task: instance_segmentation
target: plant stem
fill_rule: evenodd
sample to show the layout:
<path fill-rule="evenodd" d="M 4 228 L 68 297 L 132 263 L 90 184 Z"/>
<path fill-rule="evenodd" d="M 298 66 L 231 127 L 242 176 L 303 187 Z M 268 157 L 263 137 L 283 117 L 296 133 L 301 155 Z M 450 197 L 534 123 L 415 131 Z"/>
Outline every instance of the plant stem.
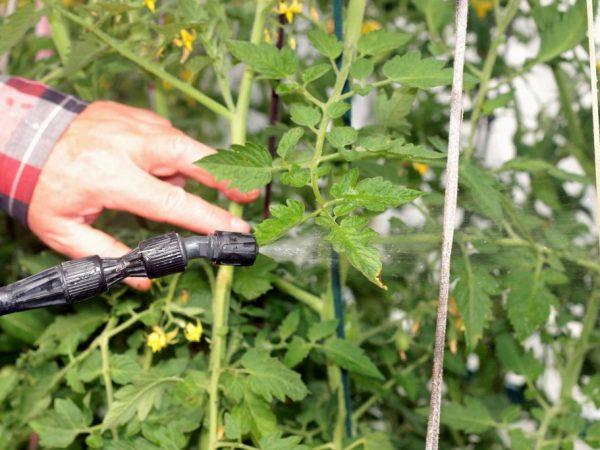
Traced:
<path fill-rule="evenodd" d="M 113 328 L 116 318 L 111 318 L 108 322 L 99 345 L 102 359 L 102 374 L 104 382 L 108 409 L 111 408 L 113 401 L 113 389 L 112 380 L 110 375 L 109 348 L 109 341 L 106 334 Z M 117 430 L 113 427 L 111 429 L 111 433 L 115 441 L 119 441 Z"/>
<path fill-rule="evenodd" d="M 323 307 L 323 301 L 318 297 L 298 287 L 292 283 L 278 277 L 273 283 L 280 291 L 287 294 L 308 306 L 312 309 L 319 314 L 321 314 Z"/>
<path fill-rule="evenodd" d="M 209 396 L 207 408 L 208 428 L 207 433 L 202 437 L 202 441 L 206 443 L 206 449 L 215 450 L 219 445 L 217 432 L 219 423 L 219 381 L 226 345 L 228 330 L 227 331 L 230 294 L 233 277 L 233 266 L 221 266 L 217 272 L 213 302 L 213 318 L 211 351 L 209 365 L 210 378 L 209 387 Z M 236 109 L 230 120 L 231 143 L 243 145 L 246 139 L 246 125 L 250 101 L 251 90 L 254 74 L 250 68 L 246 66 L 241 82 Z M 267 0 L 257 0 L 254 21 L 252 28 L 250 42 L 256 44 L 261 43 L 266 15 L 271 2 Z M 235 216 L 241 216 L 243 209 L 241 205 L 231 202 L 228 210 Z"/>
<path fill-rule="evenodd" d="M 504 41 L 504 34 L 508 26 L 518 11 L 520 0 L 510 0 L 505 9 L 503 14 L 498 21 L 494 37 L 484 63 L 480 85 L 477 95 L 475 99 L 470 121 L 471 123 L 471 128 L 464 154 L 466 160 L 470 159 L 474 150 L 473 144 L 483 104 L 486 98 L 490 80 L 496 61 L 500 44 Z"/>

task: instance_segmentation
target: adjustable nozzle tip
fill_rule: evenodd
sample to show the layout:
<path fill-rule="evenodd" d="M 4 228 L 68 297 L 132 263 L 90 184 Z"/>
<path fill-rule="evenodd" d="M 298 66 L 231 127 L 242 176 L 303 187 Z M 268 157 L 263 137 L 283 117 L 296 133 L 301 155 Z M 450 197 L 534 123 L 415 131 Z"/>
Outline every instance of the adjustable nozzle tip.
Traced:
<path fill-rule="evenodd" d="M 212 235 L 213 243 L 213 254 L 211 259 L 214 264 L 219 265 L 248 266 L 253 265 L 256 259 L 258 252 L 258 246 L 255 237 L 251 234 L 219 231 Z"/>
<path fill-rule="evenodd" d="M 202 258 L 206 258 L 211 260 L 213 264 L 218 265 L 249 266 L 254 263 L 258 253 L 258 246 L 255 237 L 250 234 L 231 232 L 218 231 L 214 234 L 209 236 L 192 236 L 183 239 L 183 244 L 188 259 Z"/>

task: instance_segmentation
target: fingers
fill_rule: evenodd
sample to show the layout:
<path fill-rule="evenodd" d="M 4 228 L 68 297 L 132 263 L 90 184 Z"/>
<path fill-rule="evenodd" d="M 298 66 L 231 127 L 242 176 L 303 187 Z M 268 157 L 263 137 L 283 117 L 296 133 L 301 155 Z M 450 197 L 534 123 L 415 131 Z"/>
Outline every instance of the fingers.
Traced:
<path fill-rule="evenodd" d="M 249 232 L 250 228 L 246 222 L 232 215 L 227 211 L 186 192 L 183 188 L 161 181 L 149 174 L 140 170 L 129 173 L 126 181 L 131 186 L 120 186 L 120 195 L 107 197 L 105 207 L 131 212 L 157 222 L 164 222 L 188 229 L 194 232 L 208 234 L 218 230 L 244 232 Z"/>
<path fill-rule="evenodd" d="M 69 221 L 65 222 L 65 226 L 63 230 L 64 236 L 68 238 L 68 241 L 59 241 L 57 246 L 52 245 L 55 249 L 71 258 L 79 258 L 92 255 L 98 255 L 102 257 L 119 257 L 131 251 L 131 248 L 109 235 L 90 226 Z M 144 278 L 127 278 L 123 282 L 136 289 L 144 291 L 149 290 L 151 286 L 151 280 Z"/>
<path fill-rule="evenodd" d="M 199 182 L 209 187 L 214 188 L 222 192 L 231 200 L 241 203 L 253 202 L 259 196 L 259 191 L 255 190 L 244 194 L 236 189 L 228 189 L 228 181 L 217 182 L 212 174 L 194 164 L 198 160 L 215 153 L 214 149 L 196 141 L 178 130 L 172 128 L 159 135 L 148 136 L 145 147 L 141 153 L 141 157 L 137 164 L 149 172 L 155 174 L 168 168 L 174 169 L 182 174 Z"/>

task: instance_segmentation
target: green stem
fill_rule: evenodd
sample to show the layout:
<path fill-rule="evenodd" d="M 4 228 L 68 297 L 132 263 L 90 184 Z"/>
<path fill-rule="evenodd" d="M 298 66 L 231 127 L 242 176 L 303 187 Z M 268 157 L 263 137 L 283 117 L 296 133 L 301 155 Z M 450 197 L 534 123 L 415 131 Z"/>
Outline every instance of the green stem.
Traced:
<path fill-rule="evenodd" d="M 231 286 L 233 279 L 233 266 L 221 266 L 217 271 L 215 287 L 213 298 L 213 317 L 211 351 L 209 365 L 210 378 L 209 387 L 209 396 L 207 408 L 208 429 L 202 438 L 203 449 L 215 450 L 219 445 L 217 432 L 219 423 L 219 382 L 225 351 L 227 344 L 229 303 Z M 246 139 L 246 126 L 254 73 L 250 68 L 246 67 L 241 81 L 237 104 L 234 114 L 230 118 L 231 144 L 244 144 Z M 261 43 L 266 16 L 269 10 L 270 0 L 257 0 L 254 21 L 252 28 L 250 42 L 256 44 Z M 232 202 L 229 207 L 229 211 L 236 216 L 241 216 L 243 211 L 242 205 Z"/>
<path fill-rule="evenodd" d="M 482 71 L 479 90 L 475 99 L 470 121 L 471 123 L 471 128 L 464 156 L 467 160 L 471 158 L 474 150 L 473 145 L 476 132 L 483 104 L 486 98 L 490 80 L 497 59 L 499 47 L 504 40 L 504 34 L 508 26 L 518 11 L 520 0 L 509 0 L 503 14 L 498 21 L 496 30 L 490 48 L 486 57 Z"/>
<path fill-rule="evenodd" d="M 571 86 L 572 82 L 558 63 L 551 65 L 552 70 L 558 89 L 561 108 L 567 122 L 567 127 L 569 135 L 572 139 L 572 144 L 566 147 L 579 162 L 584 171 L 588 177 L 593 178 L 595 173 L 593 163 L 583 150 L 586 149 L 585 138 L 578 115 L 573 108 L 573 90 Z"/>
<path fill-rule="evenodd" d="M 278 277 L 273 283 L 280 291 L 287 294 L 308 306 L 312 309 L 319 314 L 321 314 L 323 309 L 323 301 L 318 297 L 298 287 L 292 283 Z"/>
<path fill-rule="evenodd" d="M 110 356 L 109 351 L 109 341 L 107 335 L 113 327 L 116 320 L 115 318 L 111 318 L 108 322 L 99 345 L 100 347 L 102 362 L 102 374 L 104 382 L 108 409 L 110 410 L 113 402 L 113 387 L 110 372 L 110 364 L 109 360 Z M 119 440 L 117 431 L 113 426 L 111 433 L 115 441 Z"/>
<path fill-rule="evenodd" d="M 212 111 L 226 118 L 231 119 L 233 115 L 232 112 L 223 105 L 185 82 L 165 71 L 163 67 L 140 56 L 115 39 L 105 33 L 93 24 L 57 5 L 56 9 L 66 18 L 84 28 L 88 29 L 101 40 L 123 56 L 157 77 L 167 82 L 171 85 L 200 103 Z"/>
<path fill-rule="evenodd" d="M 154 99 L 154 103 L 153 108 L 157 114 L 162 116 L 167 119 L 171 118 L 170 117 L 170 113 L 168 101 L 168 98 L 163 88 L 159 83 L 155 83 L 153 87 Z"/>

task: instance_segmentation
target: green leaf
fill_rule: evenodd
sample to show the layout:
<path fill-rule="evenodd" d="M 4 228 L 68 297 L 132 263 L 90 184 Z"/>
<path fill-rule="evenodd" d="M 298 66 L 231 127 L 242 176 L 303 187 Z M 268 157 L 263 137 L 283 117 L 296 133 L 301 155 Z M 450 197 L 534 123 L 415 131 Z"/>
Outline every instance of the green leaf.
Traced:
<path fill-rule="evenodd" d="M 505 369 L 517 373 L 515 374 L 523 375 L 533 383 L 543 370 L 543 364 L 536 360 L 530 352 L 526 352 L 521 349 L 518 343 L 508 334 L 503 334 L 496 337 L 495 343 L 496 347 L 496 356 Z"/>
<path fill-rule="evenodd" d="M 109 359 L 110 367 L 110 374 L 113 381 L 119 384 L 127 384 L 132 382 L 143 373 L 142 368 L 136 359 L 130 354 L 111 354 Z"/>
<path fill-rule="evenodd" d="M 454 290 L 454 293 L 465 330 L 465 335 L 468 347 L 473 350 L 482 336 L 486 323 L 491 318 L 492 308 L 492 302 L 490 296 L 496 289 L 497 285 L 496 281 L 489 273 L 486 267 L 477 264 L 470 260 L 457 266 L 456 274 L 459 279 Z"/>
<path fill-rule="evenodd" d="M 78 376 L 83 382 L 88 383 L 94 380 L 100 376 L 102 372 L 102 356 L 100 350 L 96 349 L 83 361 L 79 367 Z"/>
<path fill-rule="evenodd" d="M 343 48 L 343 44 L 339 41 L 335 35 L 326 33 L 320 29 L 315 28 L 308 31 L 307 35 L 310 41 L 316 50 L 323 55 L 331 59 L 336 59 L 342 52 Z"/>
<path fill-rule="evenodd" d="M 536 174 L 541 173 L 547 174 L 561 181 L 574 181 L 587 184 L 591 182 L 587 177 L 562 170 L 555 165 L 541 159 L 522 157 L 517 157 L 507 162 L 501 167 L 501 171 L 511 170 L 524 171 Z"/>
<path fill-rule="evenodd" d="M 271 410 L 270 406 L 262 398 L 248 390 L 244 394 L 242 403 L 234 407 L 232 411 L 232 415 L 239 414 L 240 420 L 242 427 L 242 434 L 251 433 L 258 439 L 266 435 L 271 435 L 277 431 L 276 417 Z M 237 408 L 240 412 L 235 412 Z"/>
<path fill-rule="evenodd" d="M 416 90 L 413 88 L 400 88 L 395 90 L 389 98 L 384 90 L 379 91 L 376 101 L 375 109 L 378 120 L 382 126 L 390 128 L 401 129 L 407 125 L 406 117 L 410 114 L 416 95 Z"/>
<path fill-rule="evenodd" d="M 540 48 L 535 59 L 536 62 L 546 62 L 558 56 L 577 45 L 585 37 L 586 27 L 586 21 L 585 2 L 582 0 L 578 0 L 576 4 L 570 8 L 566 13 L 562 14 L 557 11 L 555 5 L 549 6 L 545 8 L 535 8 L 533 15 L 539 28 L 541 29 L 540 35 L 541 41 Z M 550 14 L 543 14 L 543 10 Z"/>
<path fill-rule="evenodd" d="M 346 126 L 341 127 L 336 127 L 331 130 L 326 136 L 328 142 L 335 148 L 342 148 L 349 145 L 353 144 L 357 139 L 358 133 L 354 128 Z"/>
<path fill-rule="evenodd" d="M 310 106 L 302 104 L 293 104 L 291 107 L 290 114 L 291 120 L 295 123 L 302 126 L 310 127 L 314 127 L 319 121 L 321 117 L 320 111 L 315 107 Z"/>
<path fill-rule="evenodd" d="M 373 230 L 366 226 L 366 221 L 358 217 L 347 217 L 339 224 L 328 221 L 319 221 L 319 224 L 329 229 L 330 233 L 326 239 L 331 242 L 335 250 L 346 257 L 352 266 L 358 270 L 369 280 L 381 288 L 386 288 L 380 278 L 382 267 L 381 258 L 379 250 L 370 243 L 377 234 Z"/>
<path fill-rule="evenodd" d="M 232 188 L 236 188 L 242 192 L 248 192 L 254 189 L 262 187 L 269 183 L 272 179 L 272 158 L 266 148 L 261 145 L 252 143 L 247 143 L 243 146 L 239 145 L 233 145 L 230 150 L 220 150 L 215 154 L 210 155 L 195 163 L 214 175 L 218 182 L 224 180 L 229 181 L 228 187 Z"/>
<path fill-rule="evenodd" d="M 0 371 L 0 403 L 4 401 L 13 391 L 19 380 L 19 375 L 15 368 L 11 366 L 4 366 Z"/>
<path fill-rule="evenodd" d="M 78 434 L 86 432 L 92 420 L 91 415 L 85 415 L 71 399 L 56 399 L 54 403 L 54 409 L 46 413 L 31 423 L 33 430 L 40 435 L 40 441 L 43 446 L 52 447 L 67 447 L 74 441 Z"/>
<path fill-rule="evenodd" d="M 343 176 L 340 180 L 333 184 L 330 192 L 334 198 L 346 200 L 343 204 L 333 209 L 336 214 L 341 215 L 342 211 L 347 213 L 356 207 L 362 207 L 368 210 L 376 212 L 382 212 L 391 207 L 396 207 L 414 200 L 420 196 L 421 192 L 396 185 L 381 177 L 367 178 L 362 180 L 356 184 L 358 173 L 357 169 L 353 169 Z"/>
<path fill-rule="evenodd" d="M 520 340 L 523 340 L 529 336 L 545 323 L 548 317 L 550 310 L 550 305 L 554 303 L 555 299 L 551 292 L 545 287 L 541 273 L 537 271 L 530 271 L 514 270 L 507 278 L 510 288 L 507 305 L 508 309 L 508 317 L 516 332 Z"/>
<path fill-rule="evenodd" d="M 88 64 L 95 60 L 98 56 L 99 45 L 91 36 L 90 38 L 72 42 L 71 49 L 64 65 L 64 69 L 65 75 L 70 76 L 74 75 L 78 71 L 84 68 Z"/>
<path fill-rule="evenodd" d="M 165 390 L 176 383 L 181 381 L 181 378 L 175 377 L 157 377 L 157 373 L 148 373 L 146 376 L 138 378 L 135 383 L 124 386 L 115 392 L 115 400 L 112 404 L 103 420 L 103 429 L 107 429 L 122 425 L 128 422 L 136 416 L 141 422 L 145 419 L 155 403 L 159 402 Z"/>
<path fill-rule="evenodd" d="M 452 428 L 458 430 L 468 433 L 480 434 L 495 426 L 496 424 L 487 408 L 482 402 L 475 398 L 466 396 L 464 405 L 453 403 L 447 403 L 442 406 L 441 413 L 441 421 Z"/>
<path fill-rule="evenodd" d="M 281 183 L 287 185 L 295 187 L 300 188 L 308 184 L 310 180 L 310 170 L 307 168 L 302 168 L 296 164 L 293 164 L 288 171 L 281 174 L 280 179 Z"/>
<path fill-rule="evenodd" d="M 198 23 L 206 23 L 211 19 L 208 13 L 199 3 L 194 0 L 179 0 L 177 3 L 177 13 L 180 19 L 185 23 L 191 24 Z"/>
<path fill-rule="evenodd" d="M 385 76 L 404 85 L 424 89 L 430 88 L 438 86 L 449 85 L 452 81 L 452 68 L 444 68 L 445 62 L 431 58 L 426 58 L 422 59 L 420 54 L 416 52 L 412 52 L 401 56 L 397 56 L 385 63 L 383 67 L 383 72 Z"/>
<path fill-rule="evenodd" d="M 277 268 L 277 263 L 271 259 L 262 255 L 258 255 L 258 257 L 253 265 L 249 267 L 243 267 L 236 270 L 235 276 L 232 285 L 232 290 L 237 294 L 243 297 L 247 300 L 253 300 L 268 292 L 272 287 L 272 282 L 275 277 L 272 272 Z"/>
<path fill-rule="evenodd" d="M 284 360 L 285 365 L 289 368 L 293 368 L 302 362 L 308 355 L 312 349 L 312 345 L 300 337 L 295 335 L 292 340 L 288 345 Z"/>
<path fill-rule="evenodd" d="M 373 62 L 369 59 L 365 58 L 359 58 L 352 64 L 350 69 L 350 73 L 352 77 L 359 80 L 363 80 L 372 74 L 374 70 L 374 66 Z"/>
<path fill-rule="evenodd" d="M 290 313 L 286 317 L 281 323 L 279 327 L 279 337 L 281 341 L 285 341 L 296 332 L 300 322 L 300 309 L 295 309 Z"/>
<path fill-rule="evenodd" d="M 9 50 L 23 39 L 26 34 L 38 21 L 42 13 L 43 9 L 36 11 L 35 5 L 32 3 L 20 7 L 0 25 L 0 54 L 2 54 Z"/>
<path fill-rule="evenodd" d="M 243 433 L 242 416 L 242 410 L 239 408 L 234 408 L 231 413 L 225 413 L 224 418 L 224 428 L 225 436 L 229 439 L 238 440 L 236 439 L 241 439 Z"/>
<path fill-rule="evenodd" d="M 503 214 L 501 205 L 502 201 L 501 195 L 496 188 L 494 179 L 487 175 L 484 171 L 472 164 L 467 162 L 462 163 L 460 173 L 460 183 L 468 188 L 473 199 L 480 212 L 488 217 L 498 224 L 502 223 Z"/>
<path fill-rule="evenodd" d="M 443 159 L 447 157 L 446 154 L 428 149 L 421 145 L 415 145 L 411 143 L 406 143 L 397 139 L 387 152 L 390 156 L 396 156 L 405 158 L 412 161 L 422 161 L 426 162 L 432 159 Z"/>
<path fill-rule="evenodd" d="M 98 306 L 94 305 L 89 305 L 74 314 L 59 316 L 46 329 L 38 338 L 36 342 L 41 349 L 46 349 L 57 354 L 66 355 L 72 355 L 80 343 L 84 341 L 100 326 L 105 322 L 107 315 L 105 310 Z"/>
<path fill-rule="evenodd" d="M 245 353 L 241 359 L 241 363 L 250 374 L 249 385 L 250 389 L 256 394 L 262 396 L 266 401 L 270 402 L 274 397 L 283 402 L 287 397 L 296 401 L 301 400 L 308 394 L 308 390 L 302 381 L 300 375 L 288 368 L 278 360 L 271 357 L 265 350 L 251 349 Z"/>
<path fill-rule="evenodd" d="M 287 200 L 287 205 L 272 205 L 270 208 L 271 217 L 265 220 L 255 227 L 255 236 L 259 245 L 264 245 L 276 240 L 303 220 L 304 216 L 304 204 L 296 200 Z"/>
<path fill-rule="evenodd" d="M 264 43 L 256 45 L 246 41 L 239 41 L 233 40 L 228 43 L 231 53 L 238 59 L 249 66 L 254 70 L 267 78 L 276 79 L 285 78 L 292 75 L 296 72 L 298 65 L 298 61 L 292 50 L 286 47 L 280 50 L 274 46 Z"/>
<path fill-rule="evenodd" d="M 308 450 L 308 447 L 299 444 L 302 438 L 298 436 L 293 436 L 285 438 L 281 438 L 277 433 L 276 435 L 272 435 L 263 437 L 259 442 L 259 446 L 260 450 Z"/>
<path fill-rule="evenodd" d="M 396 185 L 391 182 L 380 177 L 364 178 L 356 185 L 356 196 L 348 196 L 355 204 L 375 212 L 382 212 L 391 207 L 396 207 L 414 200 L 422 195 L 421 192 Z"/>
<path fill-rule="evenodd" d="M 376 30 L 360 37 L 358 44 L 358 49 L 360 53 L 368 55 L 375 55 L 396 50 L 402 47 L 410 41 L 411 35 L 406 33 L 398 32 L 392 32 L 384 30 Z"/>
<path fill-rule="evenodd" d="M 364 443 L 363 450 L 395 450 L 395 448 L 391 441 L 388 433 L 380 432 L 375 432 L 367 434 L 362 438 Z"/>
<path fill-rule="evenodd" d="M 315 342 L 319 340 L 323 339 L 329 336 L 335 332 L 338 326 L 338 320 L 334 319 L 318 322 L 312 325 L 311 326 L 308 331 L 308 337 L 311 342 Z"/>
<path fill-rule="evenodd" d="M 365 354 L 363 350 L 351 343 L 347 340 L 334 337 L 326 341 L 323 346 L 318 347 L 324 351 L 330 361 L 351 372 L 381 380 L 385 379 L 379 370 Z"/>
<path fill-rule="evenodd" d="M 430 31 L 440 31 L 443 27 L 451 22 L 453 18 L 454 12 L 453 4 L 444 0 L 413 0 L 412 3 L 424 13 L 427 25 Z"/>
<path fill-rule="evenodd" d="M 334 119 L 341 117 L 350 109 L 350 104 L 345 101 L 337 101 L 328 106 L 326 110 L 326 115 Z"/>
<path fill-rule="evenodd" d="M 323 64 L 318 64 L 310 67 L 303 71 L 301 76 L 304 84 L 308 84 L 320 78 L 332 70 L 331 64 L 321 63 Z"/>
<path fill-rule="evenodd" d="M 32 310 L 10 315 L 0 316 L 0 327 L 5 334 L 20 340 L 28 344 L 32 344 L 36 342 L 39 337 L 45 330 L 52 319 L 52 315 L 47 310 Z"/>
<path fill-rule="evenodd" d="M 283 135 L 279 141 L 276 152 L 281 158 L 286 159 L 290 151 L 294 149 L 297 144 L 302 137 L 304 133 L 303 129 L 299 127 L 295 127 L 287 131 Z"/>
<path fill-rule="evenodd" d="M 179 450 L 185 447 L 188 439 L 179 426 L 175 423 L 164 425 L 159 425 L 147 423 L 142 423 L 142 430 L 143 436 L 162 450 Z"/>

